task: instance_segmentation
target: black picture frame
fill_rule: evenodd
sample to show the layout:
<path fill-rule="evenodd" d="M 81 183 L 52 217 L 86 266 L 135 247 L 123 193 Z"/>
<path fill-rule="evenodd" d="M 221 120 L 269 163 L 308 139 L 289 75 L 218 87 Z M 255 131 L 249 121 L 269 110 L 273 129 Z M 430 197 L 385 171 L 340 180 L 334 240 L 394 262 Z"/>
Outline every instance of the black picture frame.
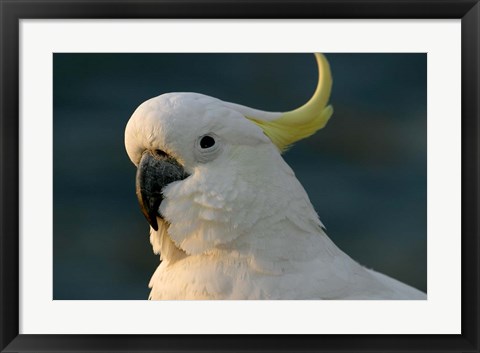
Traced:
<path fill-rule="evenodd" d="M 144 1 L 126 0 L 99 1 L 81 0 L 0 0 L 1 30 L 1 93 L 0 97 L 1 117 L 0 121 L 1 135 L 1 202 L 0 223 L 1 227 L 0 248 L 1 253 L 0 330 L 0 352 L 191 352 L 199 351 L 212 352 L 274 352 L 373 352 L 479 352 L 478 333 L 479 271 L 478 210 L 478 160 L 479 78 L 480 6 L 477 0 L 303 0 L 249 0 L 241 1 L 211 0 Z M 188 335 L 19 335 L 19 19 L 66 19 L 87 18 L 91 19 L 162 18 L 247 18 L 298 18 L 350 18 L 393 19 L 403 18 L 446 19 L 461 19 L 462 141 L 462 297 L 462 334 L 456 335 Z"/>

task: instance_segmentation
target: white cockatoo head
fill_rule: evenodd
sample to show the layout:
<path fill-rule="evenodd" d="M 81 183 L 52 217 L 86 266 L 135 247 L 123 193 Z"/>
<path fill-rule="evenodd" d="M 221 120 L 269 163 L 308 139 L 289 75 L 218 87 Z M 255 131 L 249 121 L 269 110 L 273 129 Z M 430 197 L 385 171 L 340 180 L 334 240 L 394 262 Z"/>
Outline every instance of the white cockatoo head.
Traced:
<path fill-rule="evenodd" d="M 280 156 L 291 144 L 314 133 L 325 126 L 333 111 L 332 107 L 327 105 L 332 83 L 330 69 L 326 58 L 320 54 L 315 54 L 319 70 L 319 81 L 313 97 L 302 107 L 286 113 L 261 111 L 196 93 L 169 93 L 147 100 L 138 107 L 128 122 L 125 133 L 125 145 L 129 158 L 137 167 L 136 185 L 137 195 L 142 211 L 151 226 L 151 240 L 156 252 L 160 252 L 164 260 L 170 261 L 176 256 L 204 253 L 216 248 L 224 247 L 234 240 L 247 233 L 262 219 L 275 216 L 279 207 L 287 207 L 293 196 L 288 193 L 298 192 L 296 183 L 291 190 L 288 180 L 292 179 L 293 173 Z"/>

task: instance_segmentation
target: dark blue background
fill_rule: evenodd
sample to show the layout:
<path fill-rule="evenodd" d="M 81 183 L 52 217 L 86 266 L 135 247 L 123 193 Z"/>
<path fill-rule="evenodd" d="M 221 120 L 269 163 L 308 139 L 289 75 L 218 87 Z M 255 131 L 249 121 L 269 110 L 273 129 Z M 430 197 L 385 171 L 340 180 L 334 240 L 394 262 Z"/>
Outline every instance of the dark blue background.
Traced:
<path fill-rule="evenodd" d="M 54 299 L 146 299 L 149 293 L 148 282 L 159 261 L 152 252 L 148 237 L 149 228 L 138 207 L 135 195 L 135 169 L 124 150 L 124 129 L 129 118 L 138 105 L 149 98 L 171 91 L 193 91 L 264 110 L 285 111 L 298 107 L 308 100 L 316 85 L 317 71 L 313 55 L 309 54 L 66 54 L 56 53 L 53 60 L 54 84 L 54 245 Z M 426 291 L 426 94 L 427 54 L 327 54 L 333 74 L 334 82 L 331 99 L 335 112 L 327 127 L 312 137 L 298 143 L 284 156 L 306 189 L 330 236 L 338 246 L 359 262 Z"/>

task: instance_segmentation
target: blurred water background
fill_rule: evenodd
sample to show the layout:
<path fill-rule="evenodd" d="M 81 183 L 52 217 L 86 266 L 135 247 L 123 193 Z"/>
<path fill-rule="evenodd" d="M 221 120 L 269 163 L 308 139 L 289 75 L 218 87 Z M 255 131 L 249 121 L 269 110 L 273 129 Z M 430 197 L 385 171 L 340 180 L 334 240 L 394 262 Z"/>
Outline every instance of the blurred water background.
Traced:
<path fill-rule="evenodd" d="M 148 282 L 160 259 L 152 251 L 148 236 L 149 228 L 139 209 L 135 195 L 135 168 L 124 150 L 124 129 L 129 118 L 138 105 L 149 98 L 171 91 L 193 91 L 264 110 L 285 111 L 298 107 L 308 100 L 315 89 L 317 73 L 313 54 L 68 54 L 56 53 L 53 60 L 54 104 L 53 133 L 54 180 L 53 299 L 146 299 L 149 293 Z M 335 112 L 327 127 L 310 138 L 296 144 L 284 157 L 306 189 L 330 236 L 337 245 L 360 263 L 426 291 L 427 275 L 426 191 L 427 54 L 326 54 L 332 69 L 334 83 L 331 99 Z"/>

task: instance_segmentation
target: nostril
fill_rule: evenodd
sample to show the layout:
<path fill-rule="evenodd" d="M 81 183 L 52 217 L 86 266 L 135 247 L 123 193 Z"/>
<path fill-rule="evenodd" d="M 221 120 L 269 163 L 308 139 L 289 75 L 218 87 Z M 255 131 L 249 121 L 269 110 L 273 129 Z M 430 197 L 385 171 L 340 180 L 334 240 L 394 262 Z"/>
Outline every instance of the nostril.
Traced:
<path fill-rule="evenodd" d="M 157 156 L 162 157 L 168 157 L 168 154 L 163 151 L 159 149 L 158 149 L 154 151 Z"/>

